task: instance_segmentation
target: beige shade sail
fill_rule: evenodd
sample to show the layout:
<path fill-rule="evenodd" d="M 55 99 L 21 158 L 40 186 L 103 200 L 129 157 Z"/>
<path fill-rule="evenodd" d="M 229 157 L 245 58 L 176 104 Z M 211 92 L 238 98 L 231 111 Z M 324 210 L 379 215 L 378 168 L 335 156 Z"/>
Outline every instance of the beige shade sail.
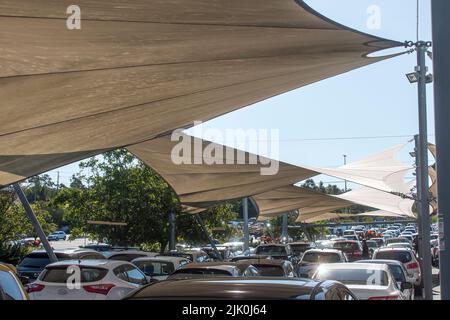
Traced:
<path fill-rule="evenodd" d="M 67 8 L 74 3 L 67 0 L 0 0 L 0 157 L 0 185 L 5 185 L 106 150 L 143 142 L 181 127 L 190 127 L 194 120 L 204 121 L 285 92 L 382 60 L 387 57 L 366 58 L 367 53 L 403 44 L 371 36 L 345 28 L 317 14 L 301 1 L 284 0 L 79 0 L 75 2 L 81 10 L 81 30 L 67 29 Z"/>
<path fill-rule="evenodd" d="M 434 198 L 430 201 L 430 205 L 433 207 L 433 211 L 434 211 L 438 209 L 438 204 L 437 199 L 438 195 L 437 188 L 437 177 L 438 179 L 436 168 L 436 164 L 429 166 L 429 175 L 431 180 L 431 184 L 429 189 L 431 194 Z M 435 159 L 437 155 L 436 150 L 436 145 L 429 142 L 428 147 L 428 148 L 431 153 Z"/>
<path fill-rule="evenodd" d="M 352 218 L 369 217 L 396 218 L 405 218 L 405 216 L 400 215 L 393 213 L 381 210 L 376 210 L 378 211 L 367 212 L 359 214 L 352 214 L 332 213 L 328 212 L 324 213 L 318 213 L 306 215 L 302 215 L 302 217 L 296 222 L 307 223 L 307 224 L 331 220 L 346 219 Z"/>
<path fill-rule="evenodd" d="M 322 212 L 334 210 L 353 205 L 353 202 L 337 198 L 329 195 L 303 188 L 294 186 L 287 186 L 259 194 L 252 197 L 256 204 L 259 210 L 260 219 L 276 216 L 290 211 L 299 210 L 302 215 L 314 212 Z"/>
<path fill-rule="evenodd" d="M 126 148 L 162 176 L 171 186 L 178 196 L 185 212 L 197 213 L 222 201 L 230 200 L 258 194 L 284 186 L 289 185 L 319 174 L 313 171 L 274 160 L 266 161 L 269 159 L 262 157 L 257 157 L 250 153 L 231 148 L 227 148 L 220 144 L 212 143 L 183 134 L 181 140 L 171 141 L 171 136 L 164 136 Z M 180 163 L 172 160 L 172 153 L 175 149 L 175 155 L 187 155 L 184 163 Z M 184 138 L 189 147 L 187 153 L 179 152 L 177 148 Z M 263 170 L 271 167 L 279 169 L 275 175 L 263 175 Z M 201 154 L 195 153 L 196 144 L 200 146 Z"/>
<path fill-rule="evenodd" d="M 399 193 L 407 195 L 411 193 L 410 186 L 405 180 L 405 175 L 414 168 L 401 162 L 397 158 L 398 152 L 406 145 L 399 145 L 389 149 L 355 162 L 336 168 L 309 168 L 327 175 L 346 180 L 383 191 Z"/>
<path fill-rule="evenodd" d="M 375 189 L 364 187 L 360 187 L 360 188 L 335 196 L 341 199 L 347 200 L 362 205 L 390 212 L 402 216 L 414 218 L 415 216 L 412 210 L 414 201 L 408 198 L 403 198 L 399 196 L 385 192 Z"/>

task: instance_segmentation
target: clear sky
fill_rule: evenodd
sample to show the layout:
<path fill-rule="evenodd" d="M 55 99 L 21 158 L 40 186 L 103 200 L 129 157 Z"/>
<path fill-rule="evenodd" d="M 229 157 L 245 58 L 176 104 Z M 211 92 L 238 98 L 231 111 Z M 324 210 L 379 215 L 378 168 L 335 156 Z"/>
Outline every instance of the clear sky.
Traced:
<path fill-rule="evenodd" d="M 280 136 L 280 160 L 300 165 L 329 166 L 340 166 L 343 161 L 343 154 L 347 155 L 348 163 L 411 139 L 418 131 L 417 108 L 417 89 L 407 81 L 405 74 L 413 71 L 416 61 L 416 54 L 409 54 L 384 61 L 298 89 L 247 107 L 205 123 L 203 128 L 231 129 L 235 128 L 278 129 Z M 416 0 L 307 0 L 309 5 L 324 15 L 340 23 L 363 32 L 399 41 L 416 40 Z M 430 0 L 420 0 L 420 39 L 431 41 Z M 428 86 L 428 106 L 429 140 L 434 143 L 434 122 L 432 86 Z M 367 22 L 369 15 L 367 11 L 372 4 L 380 8 L 380 29 L 368 29 Z M 56 180 L 56 171 L 60 171 L 60 181 L 67 184 L 71 175 L 79 169 L 76 163 L 50 172 L 51 177 Z M 408 144 L 401 156 L 404 161 L 413 162 L 408 153 L 414 145 Z M 318 177 L 326 182 L 337 182 L 334 178 Z M 431 60 L 427 60 L 431 72 Z M 382 137 L 385 138 L 364 138 L 363 137 Z M 358 137 L 353 139 L 340 139 L 352 137 Z"/>

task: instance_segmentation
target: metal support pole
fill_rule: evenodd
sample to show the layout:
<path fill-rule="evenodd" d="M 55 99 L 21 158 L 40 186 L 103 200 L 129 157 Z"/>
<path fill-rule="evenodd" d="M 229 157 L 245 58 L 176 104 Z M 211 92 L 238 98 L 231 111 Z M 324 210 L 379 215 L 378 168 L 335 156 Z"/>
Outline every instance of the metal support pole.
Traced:
<path fill-rule="evenodd" d="M 243 223 L 244 243 L 244 252 L 247 253 L 249 252 L 249 228 L 248 209 L 248 200 L 249 199 L 245 198 L 242 200 L 243 212 Z"/>
<path fill-rule="evenodd" d="M 37 234 L 47 253 L 51 262 L 57 262 L 58 260 L 51 247 L 43 230 L 32 209 L 23 191 L 18 183 L 13 184 L 14 189 L 20 200 L 25 210 L 26 214 L 34 228 L 36 233 Z"/>
<path fill-rule="evenodd" d="M 450 240 L 450 198 L 447 194 L 450 189 L 450 92 L 450 61 L 449 57 L 450 49 L 450 38 L 448 35 L 448 20 L 450 16 L 450 1 L 446 0 L 432 0 L 433 53 L 434 73 L 435 124 L 437 153 L 438 194 L 439 240 L 441 300 L 450 300 L 450 251 L 448 247 Z"/>
<path fill-rule="evenodd" d="M 417 224 L 418 228 L 417 232 L 418 234 L 417 238 L 418 244 L 418 251 L 417 253 L 420 266 L 420 269 L 423 270 L 423 254 L 422 256 L 423 250 L 423 234 L 422 219 L 421 221 L 422 214 L 420 214 L 420 208 L 419 195 L 421 183 L 420 166 L 419 155 L 418 157 L 420 145 L 419 135 L 414 135 L 415 147 L 414 152 L 415 156 L 415 160 L 416 188 L 417 197 L 416 198 Z M 420 296 L 424 297 L 423 296 L 423 286 L 421 286 Z M 416 295 L 420 294 L 417 290 Z"/>
<path fill-rule="evenodd" d="M 288 238 L 288 213 L 284 213 L 282 217 L 282 238 L 285 238 L 287 242 Z"/>
<path fill-rule="evenodd" d="M 221 255 L 217 249 L 217 248 L 213 240 L 209 234 L 204 224 L 203 220 L 200 215 L 201 214 L 195 214 L 196 219 L 203 231 L 207 237 L 209 242 L 210 242 L 211 246 L 219 260 L 221 261 L 223 260 Z"/>
<path fill-rule="evenodd" d="M 417 65 L 418 83 L 419 119 L 419 146 L 417 154 L 419 165 L 419 177 L 418 182 L 421 183 L 417 187 L 420 221 L 422 244 L 420 249 L 422 257 L 422 279 L 424 287 L 424 298 L 427 300 L 433 300 L 432 288 L 433 290 L 431 258 L 430 233 L 429 189 L 428 160 L 428 146 L 427 123 L 426 79 L 427 73 L 426 60 L 425 62 L 428 45 L 424 42 L 419 42 L 416 46 L 418 67 Z"/>
<path fill-rule="evenodd" d="M 169 240 L 169 250 L 172 251 L 176 250 L 176 218 L 175 213 L 172 209 L 169 213 L 169 227 L 170 231 Z"/>

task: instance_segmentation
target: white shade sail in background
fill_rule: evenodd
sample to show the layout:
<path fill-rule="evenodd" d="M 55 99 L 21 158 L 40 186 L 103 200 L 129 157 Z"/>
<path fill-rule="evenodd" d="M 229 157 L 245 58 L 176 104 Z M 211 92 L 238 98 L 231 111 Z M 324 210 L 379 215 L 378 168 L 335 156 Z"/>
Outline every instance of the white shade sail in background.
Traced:
<path fill-rule="evenodd" d="M 411 193 L 410 186 L 405 180 L 405 176 L 409 171 L 415 169 L 411 166 L 403 163 L 397 159 L 398 152 L 406 145 L 399 145 L 389 149 L 355 162 L 336 168 L 319 168 L 307 167 L 313 170 L 318 171 L 324 174 L 341 179 L 346 180 L 372 188 L 387 192 L 393 192 L 407 195 Z"/>
<path fill-rule="evenodd" d="M 318 213 L 306 215 L 302 215 L 297 221 L 297 222 L 309 224 L 319 222 L 332 220 L 360 218 L 363 217 L 368 217 L 391 218 L 405 218 L 404 216 L 389 212 L 381 210 L 376 210 L 378 211 L 367 212 L 359 214 L 354 214 L 332 213 L 329 212 L 325 213 Z"/>

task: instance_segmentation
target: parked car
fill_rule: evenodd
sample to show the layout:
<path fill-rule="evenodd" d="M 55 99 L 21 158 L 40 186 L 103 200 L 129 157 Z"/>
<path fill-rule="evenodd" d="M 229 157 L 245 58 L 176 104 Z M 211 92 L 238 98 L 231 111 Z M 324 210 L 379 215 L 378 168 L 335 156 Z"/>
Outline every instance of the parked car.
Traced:
<path fill-rule="evenodd" d="M 431 250 L 432 264 L 435 267 L 439 267 L 439 244 L 438 240 L 434 240 L 430 241 Z"/>
<path fill-rule="evenodd" d="M 193 250 L 174 251 L 170 251 L 156 256 L 170 256 L 183 257 L 188 259 L 195 263 L 200 263 L 212 261 L 208 254 L 204 251 L 200 249 L 191 249 Z"/>
<path fill-rule="evenodd" d="M 230 277 L 251 276 L 255 276 L 259 275 L 258 270 L 253 266 L 247 264 L 243 264 L 231 262 L 207 262 L 203 263 L 193 263 L 185 265 L 180 268 L 172 273 L 167 279 L 171 280 L 188 279 L 192 278 L 217 277 L 229 276 Z"/>
<path fill-rule="evenodd" d="M 391 238 L 386 240 L 386 245 L 388 245 L 392 243 L 411 243 L 411 241 L 410 240 L 405 238 L 395 237 L 396 238 Z"/>
<path fill-rule="evenodd" d="M 277 277 L 295 277 L 295 272 L 293 264 L 289 261 L 285 260 L 271 259 L 250 259 L 246 260 L 240 260 L 236 263 L 255 267 L 257 269 L 260 276 Z"/>
<path fill-rule="evenodd" d="M 313 279 L 317 281 L 334 280 L 342 283 L 348 287 L 358 299 L 365 300 L 406 300 L 406 296 L 400 289 L 412 288 L 412 284 L 408 282 L 401 283 L 403 287 L 399 288 L 389 268 L 386 264 L 347 263 L 347 264 L 337 263 L 339 264 L 327 264 L 321 265 L 313 276 Z"/>
<path fill-rule="evenodd" d="M 287 260 L 291 260 L 292 258 L 292 252 L 291 248 L 289 244 L 262 244 L 257 247 L 255 251 L 256 256 L 257 255 L 264 255 L 273 257 L 275 259 Z"/>
<path fill-rule="evenodd" d="M 47 241 L 53 241 L 66 240 L 67 236 L 65 232 L 63 231 L 57 231 L 48 235 L 47 239 L 49 240 Z"/>
<path fill-rule="evenodd" d="M 14 269 L 11 265 L 5 264 L 0 262 L 0 300 L 28 300 L 29 298 L 27 293 L 23 287 L 21 282 Z"/>
<path fill-rule="evenodd" d="M 369 240 L 375 241 L 377 243 L 377 247 L 381 247 L 384 246 L 385 242 L 385 239 L 383 238 L 372 238 Z"/>
<path fill-rule="evenodd" d="M 348 261 L 345 255 L 342 251 L 334 249 L 312 249 L 305 252 L 302 258 L 298 265 L 297 272 L 297 276 L 304 278 L 311 278 L 312 276 L 320 265 L 326 263 L 343 263 Z"/>
<path fill-rule="evenodd" d="M 344 240 L 359 241 L 359 237 L 356 235 L 344 235 L 342 238 L 346 239 Z"/>
<path fill-rule="evenodd" d="M 414 278 L 414 285 L 419 286 L 421 282 L 421 273 L 419 264 L 416 258 L 414 253 L 411 249 L 394 247 L 392 248 L 387 247 L 383 247 L 378 249 L 374 252 L 373 259 L 382 260 L 393 260 L 400 261 L 404 266 L 408 273 L 409 277 Z"/>
<path fill-rule="evenodd" d="M 99 243 L 97 244 L 89 244 L 85 246 L 82 246 L 79 248 L 88 249 L 94 250 L 98 252 L 103 252 L 112 251 L 113 249 L 112 245 Z"/>
<path fill-rule="evenodd" d="M 340 250 L 345 253 L 349 262 L 355 261 L 361 259 L 362 257 L 362 247 L 359 241 L 353 241 L 347 240 L 349 241 L 337 241 L 333 242 L 332 247 L 333 248 L 339 250 Z"/>
<path fill-rule="evenodd" d="M 167 277 L 180 267 L 187 264 L 191 263 L 191 260 L 182 257 L 166 256 L 158 256 L 154 257 L 143 257 L 135 259 L 131 262 L 135 265 L 146 275 L 149 281 L 158 281 L 167 279 Z"/>
<path fill-rule="evenodd" d="M 157 253 L 153 252 L 148 252 L 139 250 L 135 250 L 134 249 L 130 250 L 117 250 L 102 252 L 106 259 L 110 260 L 123 261 L 131 262 L 132 260 L 143 257 L 152 257 L 158 255 Z"/>
<path fill-rule="evenodd" d="M 20 277 L 27 278 L 31 281 L 35 280 L 48 264 L 52 263 L 51 262 L 46 251 L 42 250 L 36 250 L 26 255 L 22 260 L 17 267 L 17 272 Z M 100 253 L 93 250 L 85 249 L 69 249 L 65 250 L 53 250 L 58 260 L 71 260 L 75 259 L 80 260 L 96 260 L 105 259 L 105 257 Z"/>
<path fill-rule="evenodd" d="M 121 299 L 136 289 L 148 283 L 144 273 L 131 263 L 125 261 L 109 260 L 70 260 L 53 263 L 47 266 L 35 282 L 27 285 L 27 290 L 32 300 L 117 300 Z M 76 276 L 76 272 L 79 272 L 79 282 L 75 283 L 71 282 L 71 277 Z"/>
<path fill-rule="evenodd" d="M 303 241 L 299 241 L 297 242 L 293 242 L 289 244 L 293 255 L 297 257 L 298 257 L 299 260 L 307 250 L 313 249 L 316 247 L 314 243 L 312 242 Z"/>
<path fill-rule="evenodd" d="M 326 281 L 320 282 L 307 279 L 287 279 L 263 277 L 255 277 L 251 278 L 241 277 L 234 278 L 228 277 L 219 277 L 212 279 L 193 279 L 174 281 L 167 281 L 156 282 L 152 284 L 135 291 L 126 298 L 130 300 L 148 300 L 175 299 L 198 300 L 225 300 L 227 301 L 258 300 L 357 300 L 356 296 L 344 285 L 335 281 Z"/>
<path fill-rule="evenodd" d="M 356 263 L 365 263 L 382 264 L 386 264 L 389 268 L 396 281 L 399 288 L 401 288 L 403 282 L 408 282 L 412 284 L 411 288 L 407 288 L 404 286 L 403 292 L 407 300 L 414 300 L 414 281 L 415 279 L 408 276 L 407 271 L 401 262 L 394 260 L 361 260 Z"/>

